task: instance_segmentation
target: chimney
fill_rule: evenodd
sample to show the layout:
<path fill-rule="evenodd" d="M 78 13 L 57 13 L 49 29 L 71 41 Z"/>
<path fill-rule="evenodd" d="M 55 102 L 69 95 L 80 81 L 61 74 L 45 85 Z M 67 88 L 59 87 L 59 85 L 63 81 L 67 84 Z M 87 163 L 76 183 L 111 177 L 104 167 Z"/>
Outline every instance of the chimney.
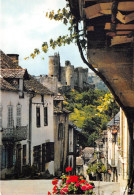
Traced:
<path fill-rule="evenodd" d="M 7 54 L 7 56 L 9 56 L 15 65 L 20 65 L 18 64 L 19 62 L 19 55 L 17 54 Z"/>

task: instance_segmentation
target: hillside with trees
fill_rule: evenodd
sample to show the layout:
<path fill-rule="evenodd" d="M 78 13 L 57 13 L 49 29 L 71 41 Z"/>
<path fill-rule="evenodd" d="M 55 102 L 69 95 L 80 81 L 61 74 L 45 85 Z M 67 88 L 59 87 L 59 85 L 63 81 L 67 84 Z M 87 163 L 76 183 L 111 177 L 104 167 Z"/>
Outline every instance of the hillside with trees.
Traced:
<path fill-rule="evenodd" d="M 113 116 L 119 111 L 119 107 L 115 102 L 113 97 L 112 94 L 107 91 L 103 90 L 95 89 L 89 89 L 88 91 L 80 92 L 73 90 L 66 92 L 65 97 L 64 106 L 70 111 L 71 111 L 70 117 L 70 121 L 71 121 L 77 126 L 82 129 L 82 132 L 84 136 L 83 142 L 82 143 L 83 147 L 88 146 L 94 146 L 94 140 L 97 139 L 100 135 L 102 131 L 106 129 L 106 125 Z"/>

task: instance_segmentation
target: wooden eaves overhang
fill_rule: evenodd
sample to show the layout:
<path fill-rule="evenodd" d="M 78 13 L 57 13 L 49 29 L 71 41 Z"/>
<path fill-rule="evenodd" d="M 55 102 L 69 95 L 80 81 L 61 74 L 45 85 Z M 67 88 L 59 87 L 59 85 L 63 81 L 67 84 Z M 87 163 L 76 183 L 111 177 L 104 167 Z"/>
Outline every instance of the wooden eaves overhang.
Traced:
<path fill-rule="evenodd" d="M 87 57 L 90 64 L 100 72 L 107 81 L 119 99 L 123 108 L 130 117 L 130 118 L 134 120 L 134 49 L 133 45 L 134 35 L 134 1 L 120 0 L 116 1 L 112 0 L 69 0 L 70 6 L 75 3 L 79 3 L 79 6 L 73 8 L 73 12 L 75 16 L 79 19 L 77 16 L 78 14 L 78 7 L 81 20 L 83 20 L 86 28 L 86 33 L 88 44 Z"/>

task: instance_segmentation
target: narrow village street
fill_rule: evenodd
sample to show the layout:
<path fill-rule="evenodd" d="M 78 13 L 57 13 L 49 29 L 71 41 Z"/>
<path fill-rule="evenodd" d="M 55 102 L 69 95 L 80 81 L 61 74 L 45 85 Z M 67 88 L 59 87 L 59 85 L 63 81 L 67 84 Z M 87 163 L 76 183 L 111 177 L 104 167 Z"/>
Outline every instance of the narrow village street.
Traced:
<path fill-rule="evenodd" d="M 5 181 L 1 181 L 1 195 L 47 195 L 48 191 L 52 192 L 53 185 L 52 184 L 52 180 L 13 180 L 7 181 L 7 180 Z M 101 182 L 97 181 L 95 182 L 94 182 L 96 187 L 95 187 L 94 191 L 96 195 L 122 195 L 122 191 L 120 194 L 120 187 L 119 183 L 109 182 Z"/>
<path fill-rule="evenodd" d="M 83 194 L 102 195 L 123 195 L 134 194 L 134 0 L 54 0 L 27 0 L 2 0 L 2 20 L 0 21 L 2 29 L 2 42 L 0 50 L 0 195 L 39 195 L 74 194 L 79 195 Z"/>

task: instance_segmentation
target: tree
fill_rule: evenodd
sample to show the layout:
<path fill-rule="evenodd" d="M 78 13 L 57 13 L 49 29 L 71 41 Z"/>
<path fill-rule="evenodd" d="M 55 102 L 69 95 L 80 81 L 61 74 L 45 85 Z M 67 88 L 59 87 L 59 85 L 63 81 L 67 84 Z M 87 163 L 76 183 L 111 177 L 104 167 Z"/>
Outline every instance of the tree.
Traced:
<path fill-rule="evenodd" d="M 94 146 L 94 142 L 100 135 L 102 131 L 106 129 L 106 125 L 113 116 L 113 112 L 115 114 L 119 111 L 119 107 L 118 106 L 114 101 L 114 99 L 112 95 L 106 91 L 102 90 L 92 89 L 87 90 L 89 91 L 83 92 L 79 92 L 75 90 L 69 92 L 65 94 L 65 99 L 64 106 L 73 113 L 70 114 L 70 120 L 77 126 L 82 129 L 82 132 L 85 138 L 84 143 L 83 141 L 83 146 Z"/>

